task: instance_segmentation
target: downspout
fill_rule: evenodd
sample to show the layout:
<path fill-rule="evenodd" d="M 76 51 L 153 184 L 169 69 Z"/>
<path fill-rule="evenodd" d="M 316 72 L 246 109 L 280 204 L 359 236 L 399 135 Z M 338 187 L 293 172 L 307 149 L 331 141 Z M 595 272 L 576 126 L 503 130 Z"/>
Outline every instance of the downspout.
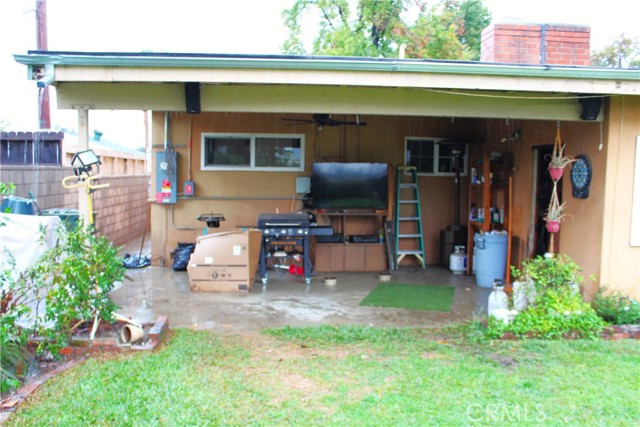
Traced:
<path fill-rule="evenodd" d="M 546 40 L 547 30 L 548 24 L 542 24 L 541 27 L 541 46 L 540 50 L 541 58 L 541 64 L 546 64 Z"/>
<path fill-rule="evenodd" d="M 48 87 L 54 80 L 54 65 L 49 63 L 45 65 L 45 74 L 38 80 L 37 81 L 37 87 L 42 89 Z"/>

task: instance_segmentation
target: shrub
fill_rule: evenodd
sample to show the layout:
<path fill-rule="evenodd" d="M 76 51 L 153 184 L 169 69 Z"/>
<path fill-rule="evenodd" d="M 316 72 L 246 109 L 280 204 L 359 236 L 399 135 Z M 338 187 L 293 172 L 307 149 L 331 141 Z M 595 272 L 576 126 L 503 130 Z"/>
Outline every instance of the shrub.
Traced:
<path fill-rule="evenodd" d="M 511 265 L 512 274 L 515 280 L 530 280 L 534 282 L 536 286 L 536 290 L 543 293 L 546 287 L 555 288 L 578 284 L 582 282 L 583 278 L 580 267 L 567 255 L 563 254 L 557 254 L 556 256 L 550 257 L 537 256 L 537 257 L 523 261 L 521 270 Z"/>
<path fill-rule="evenodd" d="M 37 262 L 20 274 L 15 273 L 15 257 L 5 248 L 5 259 L 0 267 L 0 345 L 2 349 L 0 360 L 0 387 L 3 392 L 20 385 L 15 368 L 31 356 L 26 349 L 29 335 L 43 337 L 37 349 L 37 353 L 49 352 L 52 356 L 58 356 L 58 351 L 68 344 L 74 328 L 85 322 L 104 320 L 112 323 L 117 306 L 108 297 L 116 283 L 122 280 L 125 274 L 122 258 L 117 255 L 117 250 L 105 236 L 96 236 L 83 228 L 82 224 L 70 231 L 62 224 L 56 229 L 58 244 L 43 254 Z M 17 322 L 30 312 L 29 307 L 39 305 L 40 301 L 47 302 L 44 314 L 38 314 L 33 325 L 24 329 Z M 46 230 L 41 229 L 43 237 Z"/>
<path fill-rule="evenodd" d="M 632 324 L 640 324 L 640 303 L 618 291 L 612 291 L 603 286 L 598 292 L 592 302 L 592 306 L 598 315 L 607 322 L 615 325 Z"/>
<path fill-rule="evenodd" d="M 124 279 L 125 271 L 122 258 L 117 255 L 117 250 L 105 236 L 97 236 L 86 230 L 80 222 L 75 229 L 68 231 L 63 224 L 57 229 L 60 242 L 57 246 L 45 253 L 28 271 L 21 286 L 28 286 L 32 282 L 46 298 L 44 321 L 49 324 L 39 326 L 37 333 L 45 338 L 39 347 L 38 352 L 48 350 L 55 355 L 59 349 L 67 345 L 74 329 L 82 323 L 103 320 L 112 322 L 117 308 L 109 296 L 116 283 Z"/>
<path fill-rule="evenodd" d="M 492 338 L 499 338 L 507 331 L 518 337 L 525 338 L 543 338 L 548 339 L 561 338 L 568 335 L 577 336 L 584 338 L 597 338 L 604 327 L 603 321 L 589 305 L 583 301 L 581 295 L 576 292 L 571 294 L 550 289 L 537 298 L 534 304 L 517 314 L 512 322 L 507 325 L 490 316 L 487 329 L 488 336 Z"/>
<path fill-rule="evenodd" d="M 552 338 L 559 338 L 569 335 L 585 338 L 593 338 L 598 337 L 605 324 L 589 304 L 584 302 L 578 290 L 578 285 L 582 280 L 581 269 L 568 255 L 558 255 L 553 257 L 538 257 L 524 261 L 521 270 L 512 267 L 513 276 L 517 279 L 534 282 L 536 293 L 535 301 L 524 310 L 518 313 L 512 322 L 507 325 L 492 317 L 488 320 L 487 335 L 492 338 L 500 337 L 507 331 L 519 337 Z"/>
<path fill-rule="evenodd" d="M 13 283 L 15 267 L 15 257 L 6 248 L 2 247 L 4 258 L 0 268 L 0 392 L 5 393 L 18 386 L 20 381 L 16 372 L 19 365 L 23 364 L 28 357 L 26 346 L 29 331 L 24 330 L 16 325 L 16 320 L 28 310 L 25 305 L 18 303 L 16 294 L 12 292 L 11 285 Z M 15 188 L 12 183 L 6 184 L 0 182 L 0 202 L 3 197 L 14 193 Z M 6 226 L 6 220 L 0 214 L 0 227 Z"/>

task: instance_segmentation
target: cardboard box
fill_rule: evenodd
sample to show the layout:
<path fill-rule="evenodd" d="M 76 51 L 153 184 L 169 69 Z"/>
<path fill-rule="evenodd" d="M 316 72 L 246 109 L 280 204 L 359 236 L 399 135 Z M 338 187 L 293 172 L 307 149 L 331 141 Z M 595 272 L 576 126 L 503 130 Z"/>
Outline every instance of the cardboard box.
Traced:
<path fill-rule="evenodd" d="M 248 266 L 237 267 L 215 266 L 199 266 L 193 268 L 189 271 L 190 285 L 190 289 L 195 292 L 246 292 L 250 290 L 250 285 L 248 282 Z"/>
<path fill-rule="evenodd" d="M 196 246 L 191 256 L 187 269 L 189 277 L 190 289 L 195 292 L 250 292 L 257 271 L 262 235 L 260 230 L 250 229 L 252 230 L 222 232 L 199 236 L 196 241 Z"/>

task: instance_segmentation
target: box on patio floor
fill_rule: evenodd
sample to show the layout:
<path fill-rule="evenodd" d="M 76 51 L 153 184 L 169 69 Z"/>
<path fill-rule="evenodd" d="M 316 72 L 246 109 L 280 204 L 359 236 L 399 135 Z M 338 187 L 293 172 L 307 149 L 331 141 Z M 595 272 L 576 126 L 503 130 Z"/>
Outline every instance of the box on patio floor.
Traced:
<path fill-rule="evenodd" d="M 261 241 L 261 230 L 253 230 L 223 232 L 199 236 L 196 241 L 196 245 L 187 267 L 191 292 L 250 292 L 257 270 Z"/>

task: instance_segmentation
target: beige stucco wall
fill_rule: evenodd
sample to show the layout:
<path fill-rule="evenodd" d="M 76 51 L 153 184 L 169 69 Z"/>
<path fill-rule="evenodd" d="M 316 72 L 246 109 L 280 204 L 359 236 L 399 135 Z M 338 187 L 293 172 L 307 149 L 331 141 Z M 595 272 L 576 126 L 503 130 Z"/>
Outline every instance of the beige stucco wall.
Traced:
<path fill-rule="evenodd" d="M 634 169 L 634 164 L 636 157 L 636 139 L 640 134 L 640 97 L 613 97 L 609 104 L 610 125 L 605 131 L 608 141 L 607 173 L 605 186 L 606 194 L 603 224 L 601 232 L 603 240 L 601 264 L 601 283 L 629 294 L 640 299 L 640 247 L 630 247 L 630 239 Z"/>
<path fill-rule="evenodd" d="M 488 151 L 509 148 L 513 153 L 514 161 L 513 184 L 513 241 L 512 264 L 519 265 L 522 260 L 532 256 L 533 240 L 534 236 L 532 212 L 534 181 L 534 162 L 532 154 L 534 147 L 554 144 L 558 123 L 562 142 L 566 144 L 565 155 L 574 156 L 585 153 L 590 159 L 593 167 L 593 177 L 590 187 L 590 196 L 586 199 L 575 199 L 572 194 L 569 173 L 570 167 L 565 170 L 565 174 L 560 183 L 562 187 L 562 202 L 566 202 L 566 212 L 571 216 L 562 223 L 560 231 L 554 237 L 554 252 L 567 254 L 582 268 L 584 279 L 582 288 L 587 298 L 591 298 L 597 290 L 601 281 L 600 260 L 603 245 L 602 226 L 602 218 L 605 202 L 604 197 L 607 151 L 605 125 L 600 122 L 516 121 L 509 122 L 496 120 L 486 125 L 487 145 L 484 149 Z M 501 143 L 500 139 L 514 130 L 518 130 L 521 138 L 511 143 Z M 598 149 L 601 139 L 603 143 L 602 152 Z"/>

